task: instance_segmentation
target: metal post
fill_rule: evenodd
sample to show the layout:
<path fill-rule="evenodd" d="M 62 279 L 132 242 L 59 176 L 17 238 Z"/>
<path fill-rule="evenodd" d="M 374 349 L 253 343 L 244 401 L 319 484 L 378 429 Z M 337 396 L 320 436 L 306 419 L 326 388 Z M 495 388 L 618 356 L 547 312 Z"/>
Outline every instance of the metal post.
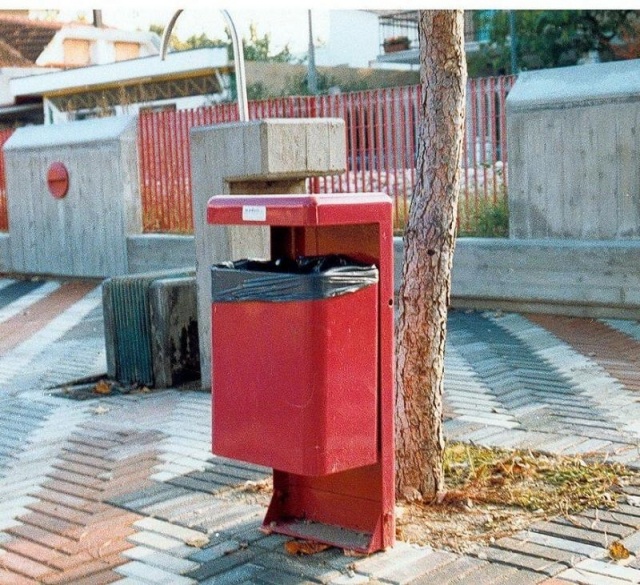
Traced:
<path fill-rule="evenodd" d="M 511 54 L 511 73 L 515 76 L 518 72 L 517 57 L 517 37 L 516 24 L 515 11 L 510 9 L 509 14 L 510 44 Z"/>
<path fill-rule="evenodd" d="M 308 12 L 309 46 L 308 53 L 308 75 L 307 79 L 308 85 L 308 90 L 310 94 L 314 95 L 318 93 L 317 73 L 315 61 L 315 50 L 313 38 L 312 23 L 312 12 L 310 8 Z"/>
<path fill-rule="evenodd" d="M 244 55 L 234 22 L 227 10 L 222 10 L 221 12 L 229 28 L 232 44 L 236 82 L 236 89 L 238 104 L 238 113 L 240 121 L 248 121 L 249 117 L 245 74 Z M 181 8 L 173 15 L 164 31 L 161 46 L 161 60 L 165 59 L 172 30 L 178 18 L 183 11 Z"/>

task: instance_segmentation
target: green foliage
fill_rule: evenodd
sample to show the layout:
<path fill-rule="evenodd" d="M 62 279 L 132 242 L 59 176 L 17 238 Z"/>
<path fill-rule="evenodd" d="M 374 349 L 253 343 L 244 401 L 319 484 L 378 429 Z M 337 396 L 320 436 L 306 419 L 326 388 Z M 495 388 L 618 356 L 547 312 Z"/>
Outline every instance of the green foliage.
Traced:
<path fill-rule="evenodd" d="M 293 58 L 287 44 L 280 52 L 273 54 L 271 50 L 271 38 L 268 33 L 260 36 L 255 25 L 250 24 L 250 39 L 242 39 L 245 60 L 250 61 L 285 62 L 290 62 Z M 180 51 L 203 48 L 217 48 L 226 47 L 229 55 L 229 59 L 233 60 L 233 54 L 230 31 L 225 29 L 227 39 L 212 39 L 204 33 L 191 36 L 184 41 L 180 40 L 176 35 L 172 34 L 170 38 L 170 47 L 175 51 Z M 151 24 L 149 30 L 162 36 L 165 27 L 157 24 Z"/>
<path fill-rule="evenodd" d="M 354 77 L 350 82 L 346 83 L 338 81 L 336 77 L 326 72 L 319 70 L 317 72 L 317 94 L 326 94 L 332 87 L 339 87 L 341 92 L 362 91 L 368 89 L 366 82 L 361 79 Z M 283 90 L 283 95 L 310 95 L 308 87 L 307 74 L 305 73 L 295 77 L 290 77 L 286 86 Z"/>
<path fill-rule="evenodd" d="M 633 34 L 640 15 L 639 11 L 629 10 L 520 10 L 515 12 L 518 66 L 522 70 L 526 70 L 574 65 L 593 51 L 597 52 L 602 62 L 617 59 L 613 49 L 622 36 Z M 476 15 L 476 26 L 489 31 L 489 44 L 481 49 L 476 55 L 470 56 L 470 76 L 510 73 L 510 44 L 509 11 L 483 11 Z"/>
<path fill-rule="evenodd" d="M 489 238 L 508 237 L 509 225 L 509 218 L 508 201 L 506 196 L 503 196 L 494 201 L 490 199 L 486 200 L 479 200 L 471 201 L 466 204 L 461 201 L 459 205 L 459 223 L 460 227 L 458 237 L 485 237 Z"/>
<path fill-rule="evenodd" d="M 228 43 L 220 39 L 210 39 L 204 32 L 199 35 L 193 35 L 187 38 L 181 45 L 181 50 L 185 50 L 203 48 L 217 48 L 226 47 Z"/>
<path fill-rule="evenodd" d="M 293 58 L 288 45 L 285 46 L 280 52 L 273 54 L 271 51 L 271 38 L 268 33 L 261 36 L 258 35 L 256 25 L 250 24 L 250 36 L 248 40 L 243 37 L 242 41 L 244 52 L 244 56 L 247 61 L 278 62 L 291 62 Z M 230 38 L 228 31 L 226 35 Z"/>
<path fill-rule="evenodd" d="M 505 75 L 510 73 L 510 60 L 509 47 L 503 46 L 482 44 L 478 50 L 472 53 L 467 53 L 467 69 L 469 78 L 473 78 Z"/>

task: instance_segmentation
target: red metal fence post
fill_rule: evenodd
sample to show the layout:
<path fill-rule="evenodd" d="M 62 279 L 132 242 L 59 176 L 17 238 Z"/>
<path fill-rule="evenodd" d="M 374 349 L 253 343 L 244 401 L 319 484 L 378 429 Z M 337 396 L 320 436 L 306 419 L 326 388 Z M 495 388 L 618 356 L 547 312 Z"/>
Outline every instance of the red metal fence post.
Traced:
<path fill-rule="evenodd" d="M 9 230 L 9 223 L 6 190 L 6 181 L 4 159 L 3 151 L 0 160 L 0 231 L 5 232 Z M 13 129 L 0 131 L 0 149 L 2 149 L 7 140 L 11 137 L 14 131 Z"/>

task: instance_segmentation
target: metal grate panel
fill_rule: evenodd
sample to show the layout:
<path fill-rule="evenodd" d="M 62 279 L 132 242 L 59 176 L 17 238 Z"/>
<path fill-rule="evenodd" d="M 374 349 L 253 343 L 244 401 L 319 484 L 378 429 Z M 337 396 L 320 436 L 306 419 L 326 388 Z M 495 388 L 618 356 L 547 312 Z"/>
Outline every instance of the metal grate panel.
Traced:
<path fill-rule="evenodd" d="M 187 277 L 196 275 L 194 268 L 172 270 L 113 277 L 106 280 L 103 284 L 103 300 L 107 369 L 109 377 L 126 384 L 154 385 L 154 378 L 151 339 L 151 325 L 148 292 L 151 285 L 155 280 Z"/>

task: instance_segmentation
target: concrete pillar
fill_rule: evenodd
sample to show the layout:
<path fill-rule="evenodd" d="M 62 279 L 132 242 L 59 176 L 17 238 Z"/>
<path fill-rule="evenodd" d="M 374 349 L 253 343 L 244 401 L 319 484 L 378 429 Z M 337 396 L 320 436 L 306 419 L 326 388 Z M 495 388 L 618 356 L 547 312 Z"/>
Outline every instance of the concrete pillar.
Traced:
<path fill-rule="evenodd" d="M 206 210 L 208 199 L 217 194 L 297 194 L 306 192 L 305 179 L 312 176 L 335 175 L 345 172 L 346 150 L 344 122 L 340 119 L 323 118 L 319 119 L 271 119 L 194 128 L 191 133 L 192 186 L 197 275 L 198 313 L 202 382 L 204 388 L 210 387 L 211 373 L 211 339 L 210 322 L 211 300 L 210 266 L 215 263 L 244 258 L 270 258 L 268 228 L 211 226 L 206 223 Z"/>

